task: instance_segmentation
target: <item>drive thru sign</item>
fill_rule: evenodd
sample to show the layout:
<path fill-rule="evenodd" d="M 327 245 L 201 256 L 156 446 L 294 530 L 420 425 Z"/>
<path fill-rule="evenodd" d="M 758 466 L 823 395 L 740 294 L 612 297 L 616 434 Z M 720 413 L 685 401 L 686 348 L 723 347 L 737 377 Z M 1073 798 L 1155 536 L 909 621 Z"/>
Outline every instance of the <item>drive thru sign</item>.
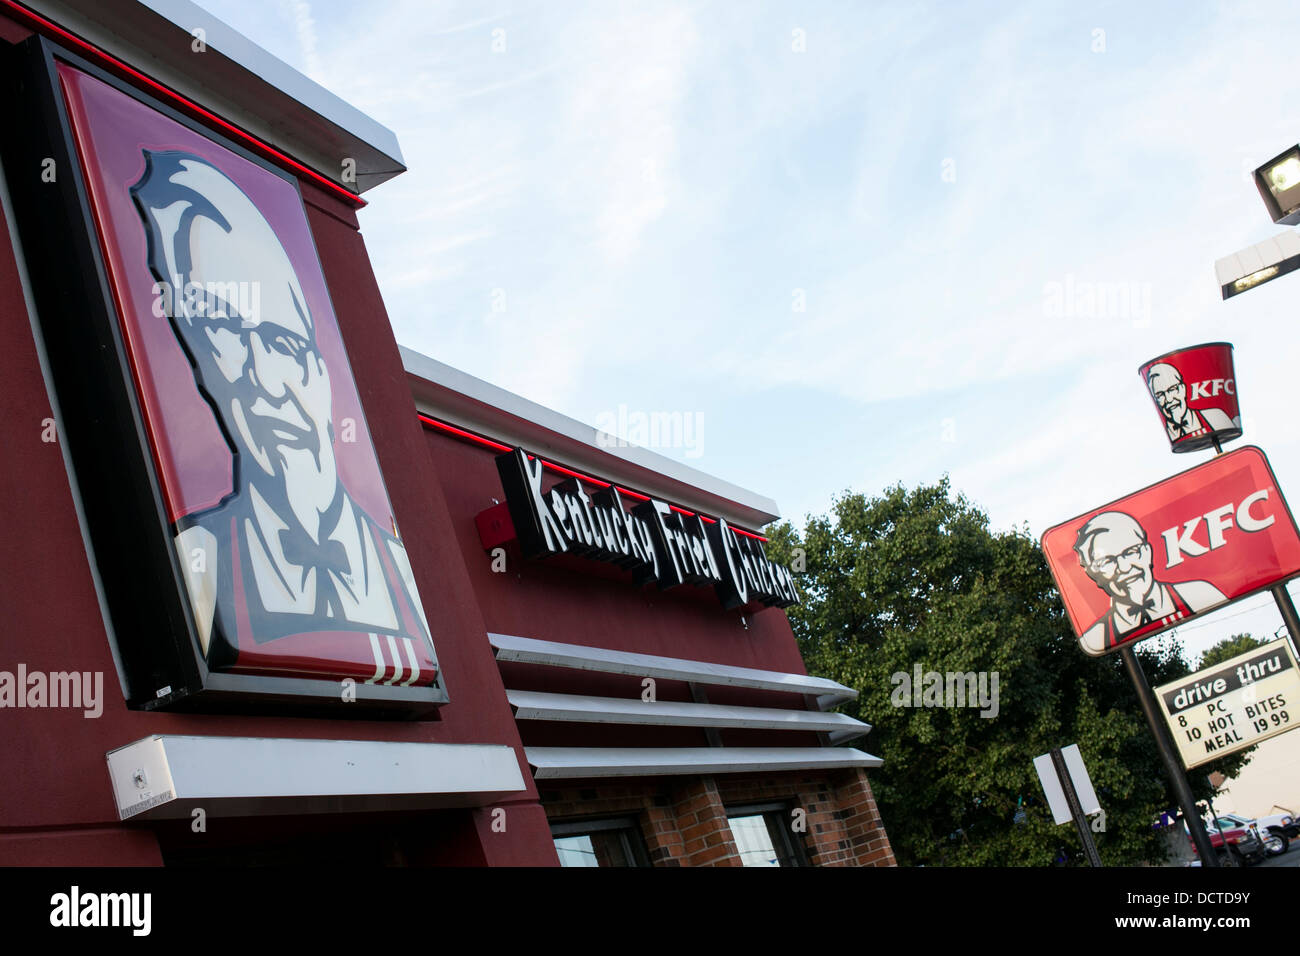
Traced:
<path fill-rule="evenodd" d="M 1300 670 L 1286 639 L 1279 639 L 1156 689 L 1158 701 L 1185 766 L 1190 769 L 1300 726 Z"/>

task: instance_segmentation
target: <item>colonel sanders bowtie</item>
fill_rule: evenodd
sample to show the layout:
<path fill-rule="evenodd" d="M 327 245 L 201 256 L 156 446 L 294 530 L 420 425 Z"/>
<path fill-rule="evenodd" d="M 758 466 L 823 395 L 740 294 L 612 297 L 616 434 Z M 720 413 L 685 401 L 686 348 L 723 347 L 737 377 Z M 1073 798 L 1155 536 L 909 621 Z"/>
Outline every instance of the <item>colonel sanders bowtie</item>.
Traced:
<path fill-rule="evenodd" d="M 280 530 L 279 539 L 284 558 L 293 565 L 303 568 L 304 579 L 308 570 L 316 569 L 317 614 L 331 617 L 339 606 L 338 593 L 338 577 L 350 571 L 350 563 L 344 546 L 338 541 L 329 538 L 317 543 L 301 528 Z"/>
<path fill-rule="evenodd" d="M 1137 623 L 1140 625 L 1145 625 L 1151 623 L 1154 619 L 1154 615 L 1156 608 L 1156 603 L 1154 598 L 1136 607 L 1139 612 Z"/>

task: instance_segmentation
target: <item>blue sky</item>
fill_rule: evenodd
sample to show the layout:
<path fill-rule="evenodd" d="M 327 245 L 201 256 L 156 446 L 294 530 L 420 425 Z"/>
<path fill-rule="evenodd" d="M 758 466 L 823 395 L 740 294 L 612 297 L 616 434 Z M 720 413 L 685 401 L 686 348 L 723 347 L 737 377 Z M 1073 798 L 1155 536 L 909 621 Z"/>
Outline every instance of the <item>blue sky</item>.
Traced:
<path fill-rule="evenodd" d="M 309 0 L 202 0 L 206 9 L 396 132 L 410 171 L 369 193 L 359 220 L 400 342 L 590 424 L 626 410 L 694 415 L 699 444 L 658 451 L 775 498 L 790 519 L 827 511 L 835 494 L 950 478 L 1000 529 L 1027 523 L 1032 533 L 1183 469 L 1205 455 L 1172 457 L 1136 368 L 1146 359 L 1183 344 L 1233 341 L 1247 437 L 1269 454 L 1282 487 L 1300 502 L 1300 438 L 1294 429 L 1297 275 L 1222 303 L 1212 269 L 1216 259 L 1276 234 L 1248 173 L 1300 137 L 1300 73 L 1294 62 L 1300 7 L 1292 3 L 714 3 L 325 2 Z M 1183 629 L 1192 651 L 1242 626 L 1264 635 L 1280 623 L 1264 598 L 1255 598 Z M 1055 308 L 1054 289 L 1112 290 L 1113 308 Z"/>

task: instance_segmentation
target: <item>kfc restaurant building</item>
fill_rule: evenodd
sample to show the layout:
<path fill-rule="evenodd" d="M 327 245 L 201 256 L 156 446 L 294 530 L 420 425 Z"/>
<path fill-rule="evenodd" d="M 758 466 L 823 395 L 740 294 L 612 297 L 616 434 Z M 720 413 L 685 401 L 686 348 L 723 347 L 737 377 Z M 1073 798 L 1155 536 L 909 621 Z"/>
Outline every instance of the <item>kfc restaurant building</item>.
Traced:
<path fill-rule="evenodd" d="M 855 691 L 806 674 L 783 609 L 800 599 L 794 574 L 767 556 L 759 529 L 778 516 L 772 501 L 645 450 L 608 443 L 592 429 L 396 344 L 359 230 L 360 194 L 404 170 L 394 135 L 187 2 L 0 1 L 0 48 L 12 123 L 3 146 L 0 370 L 8 540 L 0 560 L 0 760 L 0 864 L 187 865 L 339 862 L 426 865 L 888 865 L 894 861 L 865 773 L 881 761 L 852 746 L 871 728 L 832 709 Z"/>

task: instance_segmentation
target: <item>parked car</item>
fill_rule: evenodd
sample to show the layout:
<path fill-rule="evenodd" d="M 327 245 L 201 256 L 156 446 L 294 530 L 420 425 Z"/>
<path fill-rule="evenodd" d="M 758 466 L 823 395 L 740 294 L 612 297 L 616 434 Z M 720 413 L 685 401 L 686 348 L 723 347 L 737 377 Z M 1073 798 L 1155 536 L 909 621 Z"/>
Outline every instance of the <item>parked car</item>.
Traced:
<path fill-rule="evenodd" d="M 1206 829 L 1212 846 L 1218 855 L 1220 866 L 1235 866 L 1250 865 L 1260 862 L 1269 854 L 1255 827 L 1240 825 L 1221 815 L 1219 827 L 1212 818 L 1206 821 Z M 1190 843 L 1192 839 L 1184 821 L 1184 828 Z M 1196 855 L 1195 845 L 1192 841 L 1192 851 Z"/>
<path fill-rule="evenodd" d="M 1266 831 L 1281 834 L 1291 841 L 1300 835 L 1300 820 L 1296 819 L 1292 813 L 1288 811 L 1282 813 L 1256 818 L 1262 832 Z"/>
<path fill-rule="evenodd" d="M 1295 827 L 1289 814 L 1280 815 L 1259 819 L 1249 819 L 1235 813 L 1224 813 L 1219 816 L 1219 825 L 1226 830 L 1230 828 L 1243 828 L 1252 829 L 1259 835 L 1267 856 L 1279 856 L 1287 851 L 1292 833 L 1287 833 L 1287 827 Z M 1214 820 L 1207 818 L 1206 827 L 1214 830 Z"/>

